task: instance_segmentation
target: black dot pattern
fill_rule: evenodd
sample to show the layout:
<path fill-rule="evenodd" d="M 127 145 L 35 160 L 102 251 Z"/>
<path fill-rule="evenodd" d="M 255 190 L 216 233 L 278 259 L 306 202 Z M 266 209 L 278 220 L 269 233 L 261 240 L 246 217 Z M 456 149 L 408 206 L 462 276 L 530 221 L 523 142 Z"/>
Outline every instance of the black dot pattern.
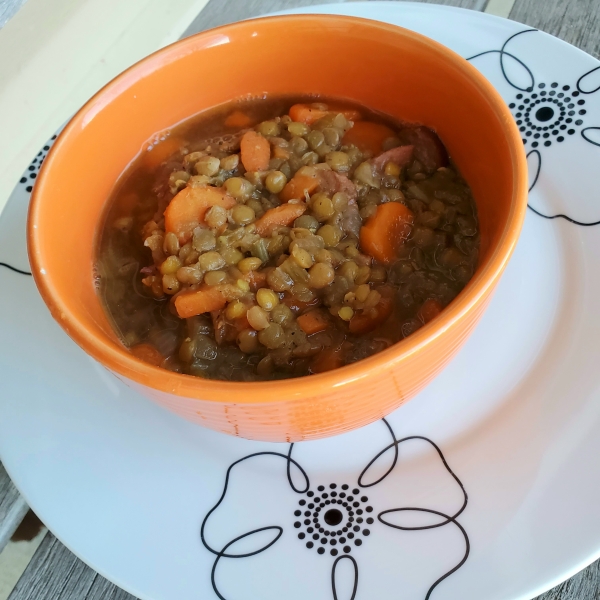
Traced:
<path fill-rule="evenodd" d="M 569 136 L 576 133 L 575 127 L 581 127 L 584 121 L 580 118 L 573 122 L 573 118 L 577 111 L 579 115 L 584 115 L 586 110 L 581 107 L 585 104 L 585 99 L 578 99 L 579 92 L 571 90 L 569 85 L 560 86 L 556 81 L 549 84 L 543 82 L 538 84 L 535 90 L 531 89 L 524 93 L 520 93 L 515 96 L 515 101 L 509 104 L 522 138 L 523 144 L 535 149 L 541 146 L 548 147 L 554 142 L 560 143 L 565 140 L 564 132 Z M 556 91 L 560 88 L 564 91 Z"/>
<path fill-rule="evenodd" d="M 43 148 L 38 153 L 29 166 L 19 181 L 19 184 L 22 185 L 27 193 L 31 193 L 33 189 L 33 186 L 38 175 L 43 162 L 48 152 L 56 139 L 57 135 L 54 135 Z"/>
<path fill-rule="evenodd" d="M 299 499 L 299 506 L 303 508 L 294 510 L 293 526 L 299 530 L 297 536 L 309 550 L 316 549 L 318 554 L 326 554 L 334 556 L 352 553 L 353 548 L 361 546 L 364 539 L 370 535 L 370 530 L 364 526 L 365 520 L 361 515 L 373 512 L 373 508 L 369 503 L 369 498 L 365 495 L 360 496 L 360 490 L 356 488 L 351 489 L 349 485 L 345 484 L 339 485 L 334 482 L 327 485 L 319 485 L 315 491 L 306 491 L 306 498 Z M 365 521 L 369 525 L 374 524 L 374 519 L 370 517 Z M 302 522 L 297 519 L 301 514 L 307 518 Z M 306 538 L 314 540 L 306 542 Z"/>

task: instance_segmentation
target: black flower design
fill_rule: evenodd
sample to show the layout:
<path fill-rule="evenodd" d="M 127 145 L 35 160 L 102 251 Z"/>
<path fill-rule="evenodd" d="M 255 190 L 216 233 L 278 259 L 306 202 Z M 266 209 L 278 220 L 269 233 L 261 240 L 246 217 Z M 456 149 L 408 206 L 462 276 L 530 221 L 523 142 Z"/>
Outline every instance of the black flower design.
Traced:
<path fill-rule="evenodd" d="M 32 161 L 18 183 L 25 188 L 26 193 L 31 193 L 33 189 L 33 186 L 41 168 L 43 162 L 57 137 L 58 134 L 54 134 L 51 138 L 38 153 Z"/>
<path fill-rule="evenodd" d="M 3 267 L 13 272 L 23 275 L 28 276 L 32 276 L 32 273 L 30 272 L 19 269 L 9 264 L 4 262 L 0 262 L 0 267 Z"/>
<path fill-rule="evenodd" d="M 311 489 L 310 477 L 297 460 L 292 457 L 294 444 L 290 444 L 287 454 L 269 451 L 250 454 L 232 463 L 227 470 L 221 497 L 203 519 L 200 534 L 204 547 L 215 556 L 210 576 L 213 589 L 218 598 L 226 600 L 217 582 L 217 568 L 222 559 L 243 559 L 265 552 L 279 541 L 286 527 L 294 532 L 299 544 L 323 557 L 334 557 L 331 567 L 331 593 L 334 600 L 338 599 L 337 568 L 342 560 L 349 561 L 353 566 L 352 600 L 360 593 L 366 599 L 370 592 L 359 588 L 359 554 L 364 543 L 377 543 L 377 536 L 383 526 L 402 531 L 419 531 L 454 525 L 460 532 L 464 540 L 464 553 L 454 567 L 439 577 L 428 589 L 424 600 L 428 600 L 436 587 L 465 563 L 470 553 L 470 542 L 466 531 L 457 520 L 467 506 L 468 498 L 464 486 L 451 469 L 438 446 L 426 437 L 412 436 L 398 439 L 389 423 L 382 419 L 391 441 L 369 461 L 355 481 L 334 482 Z M 239 535 L 219 548 L 207 540 L 207 528 L 211 519 L 226 500 L 233 472 L 239 464 L 262 457 L 276 457 L 285 461 L 287 480 L 290 489 L 301 498 L 289 508 L 290 520 L 286 523 L 260 527 Z M 383 510 L 372 500 L 367 489 L 377 487 L 393 472 L 398 463 L 400 445 L 411 440 L 423 440 L 435 450 L 445 469 L 451 476 L 461 491 L 462 503 L 456 512 L 449 514 L 423 507 L 389 507 Z M 398 516 L 407 513 L 427 513 L 436 520 L 426 525 L 406 525 L 398 522 Z M 372 468 L 382 457 L 391 452 L 391 466 L 375 481 L 367 481 Z M 260 536 L 262 546 L 251 550 L 235 551 L 235 547 L 254 536 Z"/>
<path fill-rule="evenodd" d="M 541 145 L 548 147 L 552 145 L 552 140 L 562 144 L 566 137 L 575 134 L 577 129 L 583 125 L 583 121 L 580 117 L 586 114 L 586 109 L 581 107 L 586 104 L 584 99 L 578 97 L 581 93 L 576 90 L 571 91 L 570 85 L 559 86 L 557 82 L 547 84 L 543 82 L 537 84 L 537 88 L 525 93 L 516 94 L 515 101 L 509 104 L 519 128 L 523 135 L 523 144 L 536 148 Z"/>
<path fill-rule="evenodd" d="M 348 554 L 352 551 L 352 544 L 357 547 L 361 546 L 364 538 L 369 536 L 371 532 L 368 527 L 374 523 L 373 517 L 369 516 L 374 510 L 372 506 L 368 504 L 369 498 L 362 494 L 359 488 L 351 489 L 349 484 L 345 483 L 338 487 L 337 483 L 330 483 L 327 489 L 324 485 L 319 485 L 316 492 L 309 490 L 306 494 L 307 498 L 302 498 L 298 503 L 300 508 L 295 510 L 294 517 L 305 518 L 294 522 L 294 527 L 303 530 L 298 533 L 298 539 L 306 540 L 306 548 L 311 549 L 316 548 L 317 554 L 325 554 L 328 550 L 331 556 L 336 556 L 341 552 Z"/>
<path fill-rule="evenodd" d="M 542 149 L 551 147 L 553 143 L 560 144 L 578 132 L 585 141 L 595 146 L 600 146 L 600 142 L 592 137 L 600 130 L 599 126 L 585 126 L 584 119 L 587 114 L 585 95 L 593 94 L 600 90 L 600 84 L 595 87 L 593 75 L 600 67 L 596 67 L 580 76 L 576 83 L 537 82 L 532 71 L 523 60 L 507 50 L 509 43 L 520 35 L 537 32 L 537 29 L 526 29 L 510 36 L 499 49 L 484 51 L 466 59 L 472 61 L 485 55 L 498 54 L 502 73 L 507 83 L 519 92 L 508 103 L 521 133 L 524 145 L 530 149 L 527 154 L 530 169 L 534 174 L 529 190 L 533 189 L 538 180 L 542 166 Z M 506 65 L 509 59 L 521 67 L 522 72 L 529 81 L 527 85 L 519 85 L 508 76 Z M 562 218 L 572 223 L 583 226 L 600 225 L 600 221 L 584 222 L 578 221 L 565 214 L 546 215 L 529 205 L 528 206 L 534 213 L 547 219 Z"/>
<path fill-rule="evenodd" d="M 42 164 L 58 135 L 59 134 L 55 134 L 48 141 L 32 161 L 23 174 L 19 181 L 19 186 L 21 186 L 28 195 L 32 192 L 33 186 L 41 168 Z M 5 262 L 0 262 L 0 266 L 9 270 L 15 273 L 27 276 L 32 276 L 31 272 L 17 268 Z"/>

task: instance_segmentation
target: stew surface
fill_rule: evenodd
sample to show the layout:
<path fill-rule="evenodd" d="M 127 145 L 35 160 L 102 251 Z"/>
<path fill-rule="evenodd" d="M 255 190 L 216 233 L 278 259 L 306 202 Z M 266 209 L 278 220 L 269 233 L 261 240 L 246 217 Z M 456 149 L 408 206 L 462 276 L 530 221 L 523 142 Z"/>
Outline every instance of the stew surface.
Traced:
<path fill-rule="evenodd" d="M 222 106 L 197 116 L 150 141 L 122 177 L 112 197 L 99 241 L 97 280 L 106 311 L 123 343 L 138 357 L 169 370 L 195 376 L 236 381 L 268 380 L 319 373 L 358 361 L 397 343 L 437 316 L 455 298 L 472 276 L 478 261 L 479 233 L 476 209 L 470 189 L 451 162 L 442 141 L 427 127 L 403 123 L 353 103 L 302 97 L 266 97 Z"/>

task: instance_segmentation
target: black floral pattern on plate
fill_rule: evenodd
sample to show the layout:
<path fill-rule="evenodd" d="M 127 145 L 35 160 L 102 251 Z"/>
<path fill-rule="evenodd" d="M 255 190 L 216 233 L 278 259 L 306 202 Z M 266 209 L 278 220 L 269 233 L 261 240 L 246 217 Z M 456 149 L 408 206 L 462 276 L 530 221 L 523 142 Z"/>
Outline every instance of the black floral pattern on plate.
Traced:
<path fill-rule="evenodd" d="M 588 111 L 584 95 L 594 94 L 600 90 L 600 86 L 589 87 L 590 76 L 600 69 L 596 67 L 581 75 L 575 83 L 537 82 L 533 72 L 522 59 L 506 49 L 509 43 L 520 35 L 537 32 L 537 29 L 527 29 L 509 36 L 500 49 L 488 50 L 469 57 L 469 61 L 491 54 L 498 54 L 502 73 L 508 84 L 518 92 L 508 104 L 522 135 L 523 144 L 529 149 L 527 156 L 528 162 L 533 163 L 534 176 L 529 191 L 533 189 L 538 181 L 542 166 L 542 157 L 541 150 L 556 144 L 561 144 L 578 132 L 584 140 L 594 146 L 600 146 L 600 141 L 593 139 L 594 132 L 600 132 L 600 126 L 584 126 Z M 519 85 L 508 76 L 506 65 L 506 59 L 511 59 L 523 69 L 530 82 L 525 86 Z M 529 209 L 539 216 L 548 219 L 561 218 L 579 226 L 594 226 L 600 224 L 600 220 L 591 222 L 578 221 L 565 214 L 547 215 L 542 213 L 528 204 Z"/>
<path fill-rule="evenodd" d="M 57 137 L 56 133 L 38 153 L 35 158 L 34 158 L 21 178 L 19 182 L 24 188 L 27 193 L 31 193 L 33 189 L 33 186 L 38 175 L 44 160 Z"/>
<path fill-rule="evenodd" d="M 0 267 L 3 267 L 10 270 L 10 271 L 27 276 L 32 276 L 32 272 L 22 270 L 15 267 L 9 264 L 4 262 L 0 262 Z"/>
<path fill-rule="evenodd" d="M 315 548 L 318 554 L 329 552 L 331 556 L 336 556 L 341 552 L 348 554 L 352 551 L 352 544 L 357 547 L 361 546 L 364 538 L 368 537 L 371 533 L 368 527 L 374 523 L 374 518 L 370 516 L 374 509 L 368 502 L 368 497 L 361 494 L 361 490 L 355 487 L 351 489 L 349 484 L 345 483 L 339 486 L 335 483 L 330 483 L 327 489 L 324 485 L 319 485 L 316 492 L 309 490 L 304 498 L 299 501 L 299 508 L 295 510 L 294 516 L 303 520 L 294 521 L 294 528 L 303 530 L 298 533 L 298 539 L 306 540 L 306 548 L 311 549 Z"/>
<path fill-rule="evenodd" d="M 31 194 L 35 181 L 37 178 L 43 162 L 46 157 L 48 152 L 56 139 L 58 134 L 54 134 L 48 141 L 31 162 L 27 169 L 20 179 L 19 184 L 27 194 Z M 31 272 L 18 268 L 8 263 L 0 261 L 0 267 L 7 269 L 15 273 L 27 276 L 32 276 Z"/>
<path fill-rule="evenodd" d="M 216 573 L 219 562 L 224 559 L 242 559 L 262 553 L 276 544 L 283 534 L 285 524 L 270 525 L 249 531 L 229 541 L 220 549 L 213 547 L 207 540 L 206 529 L 211 517 L 218 509 L 227 495 L 231 474 L 236 466 L 246 461 L 266 456 L 275 456 L 285 461 L 287 480 L 291 489 L 301 497 L 295 505 L 290 507 L 291 518 L 288 526 L 298 531 L 296 535 L 300 544 L 324 557 L 330 556 L 334 558 L 331 568 L 331 593 L 334 600 L 338 598 L 336 570 L 341 560 L 351 561 L 353 568 L 352 596 L 350 600 L 354 600 L 360 591 L 363 598 L 369 598 L 369 591 L 359 589 L 359 564 L 357 557 L 362 545 L 368 542 L 376 544 L 378 527 L 384 526 L 403 531 L 419 531 L 454 525 L 464 537 L 464 553 L 454 567 L 439 577 L 428 589 L 424 600 L 429 599 L 437 586 L 465 564 L 470 552 L 470 542 L 467 532 L 457 520 L 467 506 L 468 496 L 462 483 L 449 466 L 441 450 L 434 442 L 423 436 L 409 436 L 398 440 L 388 420 L 382 419 L 390 442 L 370 460 L 354 482 L 332 482 L 312 489 L 309 476 L 299 462 L 292 457 L 294 444 L 290 444 L 288 454 L 268 451 L 250 454 L 232 463 L 227 470 L 221 497 L 205 516 L 202 522 L 200 536 L 204 547 L 215 556 L 210 576 L 214 593 L 221 600 L 227 600 L 220 590 L 217 582 Z M 399 446 L 411 440 L 421 440 L 426 442 L 435 450 L 445 469 L 452 477 L 461 491 L 463 499 L 461 506 L 453 515 L 422 507 L 390 507 L 377 512 L 365 490 L 378 485 L 392 473 L 399 460 Z M 422 526 L 409 526 L 401 525 L 390 520 L 395 513 L 428 513 L 437 519 L 434 523 Z M 255 550 L 238 553 L 229 551 L 237 542 L 267 531 L 273 534 L 263 546 Z M 372 466 L 388 452 L 392 452 L 391 465 L 385 473 L 375 481 L 366 483 L 365 479 Z M 297 473 L 297 478 L 301 478 L 303 484 L 298 488 L 292 476 L 292 467 Z"/>

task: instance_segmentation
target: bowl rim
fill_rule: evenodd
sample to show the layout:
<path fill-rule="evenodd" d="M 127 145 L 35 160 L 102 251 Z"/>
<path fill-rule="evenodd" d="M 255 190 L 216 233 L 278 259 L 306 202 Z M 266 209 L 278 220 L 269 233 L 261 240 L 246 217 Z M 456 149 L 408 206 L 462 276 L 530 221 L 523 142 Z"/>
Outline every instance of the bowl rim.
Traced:
<path fill-rule="evenodd" d="M 143 58 L 109 81 L 81 107 L 57 137 L 44 162 L 32 192 L 27 223 L 27 244 L 32 273 L 40 294 L 54 317 L 73 340 L 91 356 L 113 372 L 145 387 L 202 402 L 207 401 L 247 405 L 262 404 L 321 396 L 362 380 L 385 377 L 396 364 L 419 352 L 447 331 L 457 326 L 468 314 L 487 297 L 501 275 L 516 245 L 526 212 L 528 185 L 527 165 L 520 134 L 508 107 L 496 89 L 473 65 L 448 47 L 412 30 L 374 20 L 356 17 L 310 13 L 306 14 L 262 17 L 220 26 L 182 39 Z M 131 354 L 125 346 L 121 348 L 94 334 L 69 314 L 48 273 L 43 273 L 43 259 L 39 251 L 39 212 L 45 195 L 46 177 L 66 138 L 70 136 L 93 107 L 102 104 L 98 101 L 123 88 L 125 83 L 153 64 L 158 70 L 163 59 L 176 58 L 184 47 L 202 46 L 204 41 L 239 29 L 254 29 L 266 22 L 286 22 L 299 20 L 331 23 L 338 27 L 342 23 L 386 31 L 430 46 L 477 85 L 500 118 L 509 144 L 514 176 L 511 205 L 504 229 L 496 246 L 466 286 L 438 317 L 407 338 L 372 356 L 325 373 L 273 381 L 251 382 L 234 382 L 201 378 L 172 372 L 145 362 Z"/>

